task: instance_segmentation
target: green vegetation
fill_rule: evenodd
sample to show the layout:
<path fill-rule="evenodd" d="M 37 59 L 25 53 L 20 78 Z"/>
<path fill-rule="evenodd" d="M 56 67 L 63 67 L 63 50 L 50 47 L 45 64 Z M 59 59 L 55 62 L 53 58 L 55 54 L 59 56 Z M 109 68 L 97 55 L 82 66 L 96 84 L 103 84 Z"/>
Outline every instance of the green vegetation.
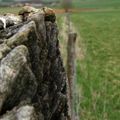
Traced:
<path fill-rule="evenodd" d="M 77 82 L 79 86 L 81 99 L 80 100 L 80 116 L 81 120 L 120 120 L 120 81 L 120 46 L 120 15 L 119 17 L 120 9 L 120 0 L 75 0 L 74 3 L 75 7 L 82 8 L 99 8 L 104 11 L 93 11 L 83 12 L 75 14 L 72 15 L 72 21 L 76 27 L 79 34 L 80 34 L 81 38 L 78 43 L 80 44 L 77 46 L 82 46 L 83 51 L 86 51 L 82 53 L 84 57 L 81 60 L 80 56 L 77 60 Z M 78 51 L 77 55 L 78 57 L 80 53 Z M 61 45 L 62 44 L 64 44 L 62 39 Z"/>
<path fill-rule="evenodd" d="M 81 8 L 110 8 L 108 7 L 116 8 L 120 8 L 120 0 L 73 0 L 74 7 Z"/>
<path fill-rule="evenodd" d="M 18 7 L 0 7 L 0 14 L 11 13 L 16 13 L 14 14 L 19 13 L 17 12 L 21 9 Z"/>
<path fill-rule="evenodd" d="M 81 110 L 81 120 L 120 120 L 120 84 L 120 49 L 120 19 L 119 12 L 84 12 L 80 14 L 76 14 L 72 15 L 72 19 L 74 23 L 82 38 L 82 42 L 86 48 L 82 48 L 86 51 L 84 55 L 84 60 L 78 60 L 77 65 L 77 78 L 79 86 L 81 90 L 82 97 L 80 106 Z"/>

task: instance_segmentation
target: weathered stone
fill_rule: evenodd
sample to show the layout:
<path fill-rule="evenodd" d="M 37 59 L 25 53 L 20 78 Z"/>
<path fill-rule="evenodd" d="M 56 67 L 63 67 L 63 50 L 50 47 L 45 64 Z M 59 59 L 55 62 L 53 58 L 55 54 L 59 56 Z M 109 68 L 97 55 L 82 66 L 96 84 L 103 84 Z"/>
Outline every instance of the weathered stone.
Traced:
<path fill-rule="evenodd" d="M 11 50 L 10 47 L 9 48 L 6 44 L 2 43 L 4 44 L 0 44 L 0 60 Z"/>
<path fill-rule="evenodd" d="M 5 29 L 10 26 L 15 25 L 22 22 L 22 20 L 20 16 L 8 13 L 8 14 L 5 15 L 1 15 L 0 18 L 0 29 Z"/>
<path fill-rule="evenodd" d="M 0 71 L 0 94 L 1 104 L 0 108 L 1 110 L 1 107 L 4 113 L 5 109 L 11 109 L 14 105 L 16 101 L 16 105 L 17 104 L 21 101 L 19 100 L 24 100 L 29 98 L 32 99 L 32 95 L 33 97 L 36 92 L 37 88 L 37 86 L 34 74 L 32 72 L 29 67 L 29 64 L 27 63 L 28 51 L 26 47 L 22 45 L 23 46 L 19 46 L 12 50 L 6 57 L 1 60 Z M 4 105 L 4 108 L 1 106 Z M 25 90 L 24 92 L 22 91 Z"/>
<path fill-rule="evenodd" d="M 2 42 L 0 44 L 0 116 L 1 116 L 0 120 L 29 120 L 65 120 L 67 117 L 67 112 L 68 106 L 67 108 L 66 85 L 66 75 L 59 49 L 58 32 L 57 26 L 55 22 L 55 14 L 51 9 L 45 8 L 42 13 L 40 10 L 36 11 L 29 11 L 29 17 L 23 22 L 13 26 L 6 28 L 6 30 L 0 30 L 0 38 Z M 33 111 L 37 115 L 33 117 Z M 21 118 L 22 116 L 27 116 L 25 119 Z M 23 111 L 29 111 L 30 108 L 29 114 Z M 46 16 L 51 18 L 46 20 Z M 31 105 L 30 106 L 26 108 L 27 105 Z M 16 117 L 16 116 L 20 116 L 21 117 Z M 10 111 L 7 113 L 5 112 Z"/>
<path fill-rule="evenodd" d="M 25 105 L 27 106 L 22 106 L 19 108 L 14 108 L 12 111 L 8 112 L 1 117 L 0 120 L 38 120 L 38 118 L 35 112 L 35 110 L 33 106 L 31 106 Z M 41 120 L 45 120 L 42 118 L 41 116 Z"/>
<path fill-rule="evenodd" d="M 45 21 L 50 21 L 54 23 L 56 20 L 55 11 L 54 13 L 53 9 L 45 7 L 43 9 L 45 16 Z"/>
<path fill-rule="evenodd" d="M 25 13 L 30 13 L 34 12 L 35 13 L 39 11 L 40 10 L 30 6 L 25 6 L 19 11 L 19 15 L 23 15 Z"/>
<path fill-rule="evenodd" d="M 19 45 L 28 40 L 28 36 L 31 30 L 35 28 L 35 23 L 33 22 L 28 23 L 27 25 L 25 25 L 22 27 L 21 28 L 18 32 L 19 33 L 17 33 L 6 41 L 6 43 L 8 46 L 13 48 L 14 47 Z"/>

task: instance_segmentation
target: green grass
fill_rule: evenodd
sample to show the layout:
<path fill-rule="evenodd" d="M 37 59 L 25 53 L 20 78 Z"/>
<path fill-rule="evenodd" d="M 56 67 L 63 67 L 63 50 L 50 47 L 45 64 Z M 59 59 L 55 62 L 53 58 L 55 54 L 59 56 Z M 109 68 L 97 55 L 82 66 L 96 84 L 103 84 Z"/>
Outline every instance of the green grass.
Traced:
<path fill-rule="evenodd" d="M 116 8 L 120 8 L 120 0 L 75 0 L 73 1 L 73 5 L 74 7 L 83 8 L 110 8 L 108 7 Z"/>
<path fill-rule="evenodd" d="M 17 12 L 21 9 L 18 7 L 12 7 L 14 8 L 10 7 L 0 7 L 0 14 L 11 13 L 15 13 L 13 14 L 19 13 Z"/>
<path fill-rule="evenodd" d="M 83 40 L 82 41 L 85 47 L 86 51 L 85 57 L 83 61 L 78 60 L 77 65 L 77 78 L 79 86 L 80 87 L 82 92 L 82 96 L 80 108 L 81 108 L 81 120 L 120 120 L 120 67 L 120 19 L 119 12 L 85 12 L 78 14 L 76 14 L 72 15 L 72 19 Z"/>

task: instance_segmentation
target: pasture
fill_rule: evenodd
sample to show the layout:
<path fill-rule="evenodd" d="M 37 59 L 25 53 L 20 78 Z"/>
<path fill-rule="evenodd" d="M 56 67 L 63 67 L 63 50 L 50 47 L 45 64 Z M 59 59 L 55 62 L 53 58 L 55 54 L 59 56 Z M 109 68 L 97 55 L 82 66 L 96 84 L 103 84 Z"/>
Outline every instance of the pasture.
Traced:
<path fill-rule="evenodd" d="M 84 54 L 84 59 L 82 59 L 78 58 L 77 63 L 77 80 L 81 91 L 80 110 L 80 115 L 82 120 L 119 120 L 120 118 L 119 113 L 120 115 L 120 46 L 120 20 L 119 11 L 113 12 L 115 11 L 111 12 L 83 12 L 79 14 L 76 14 L 72 15 L 72 20 L 74 24 L 79 32 L 81 37 L 79 47 L 82 43 L 82 49 L 86 52 L 82 53 Z"/>
<path fill-rule="evenodd" d="M 119 120 L 120 118 L 120 63 L 120 28 L 120 1 L 118 0 L 106 0 L 102 1 L 96 0 L 84 0 L 78 1 L 80 0 L 76 1 L 78 2 L 74 1 L 74 5 L 76 8 L 80 8 L 84 9 L 88 8 L 91 10 L 83 11 L 79 12 L 81 13 L 72 14 L 71 17 L 72 22 L 75 27 L 76 28 L 79 35 L 78 41 L 76 49 L 77 57 L 77 84 L 80 91 L 79 93 L 80 99 L 79 109 L 80 111 L 80 116 L 81 120 Z M 61 48 L 65 48 L 65 44 L 64 45 L 62 40 L 63 47 Z M 81 52 L 79 52 L 79 48 L 81 48 Z M 78 54 L 82 54 L 83 58 Z M 95 10 L 92 11 L 93 7 Z"/>
<path fill-rule="evenodd" d="M 18 13 L 18 12 L 20 9 L 20 7 L 0 7 L 0 14 L 10 13 L 14 13 L 14 14 Z"/>
<path fill-rule="evenodd" d="M 109 8 L 120 8 L 120 0 L 73 0 L 73 7 L 78 8 L 101 8 L 99 9 L 103 8 L 101 9 L 106 8 L 104 9 Z"/>

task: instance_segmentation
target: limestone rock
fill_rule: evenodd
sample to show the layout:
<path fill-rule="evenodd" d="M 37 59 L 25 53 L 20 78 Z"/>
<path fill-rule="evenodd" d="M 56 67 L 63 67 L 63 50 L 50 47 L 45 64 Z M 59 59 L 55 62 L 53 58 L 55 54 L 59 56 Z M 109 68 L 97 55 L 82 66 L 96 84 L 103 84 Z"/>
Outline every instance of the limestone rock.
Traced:
<path fill-rule="evenodd" d="M 27 106 L 22 106 L 19 108 L 14 108 L 12 111 L 8 112 L 0 118 L 0 120 L 38 120 L 37 116 L 35 112 L 35 110 L 33 106 L 31 106 L 25 105 Z M 43 120 L 43 118 L 40 119 Z"/>
<path fill-rule="evenodd" d="M 58 32 L 57 24 L 55 22 L 55 15 L 52 10 L 47 8 L 36 11 L 36 9 L 30 8 L 34 11 L 29 11 L 31 14 L 26 20 L 8 27 L 4 30 L 0 30 L 0 88 L 0 120 L 65 120 L 67 117 L 68 105 L 67 107 L 66 82 L 66 75 L 61 56 L 59 49 Z"/>

